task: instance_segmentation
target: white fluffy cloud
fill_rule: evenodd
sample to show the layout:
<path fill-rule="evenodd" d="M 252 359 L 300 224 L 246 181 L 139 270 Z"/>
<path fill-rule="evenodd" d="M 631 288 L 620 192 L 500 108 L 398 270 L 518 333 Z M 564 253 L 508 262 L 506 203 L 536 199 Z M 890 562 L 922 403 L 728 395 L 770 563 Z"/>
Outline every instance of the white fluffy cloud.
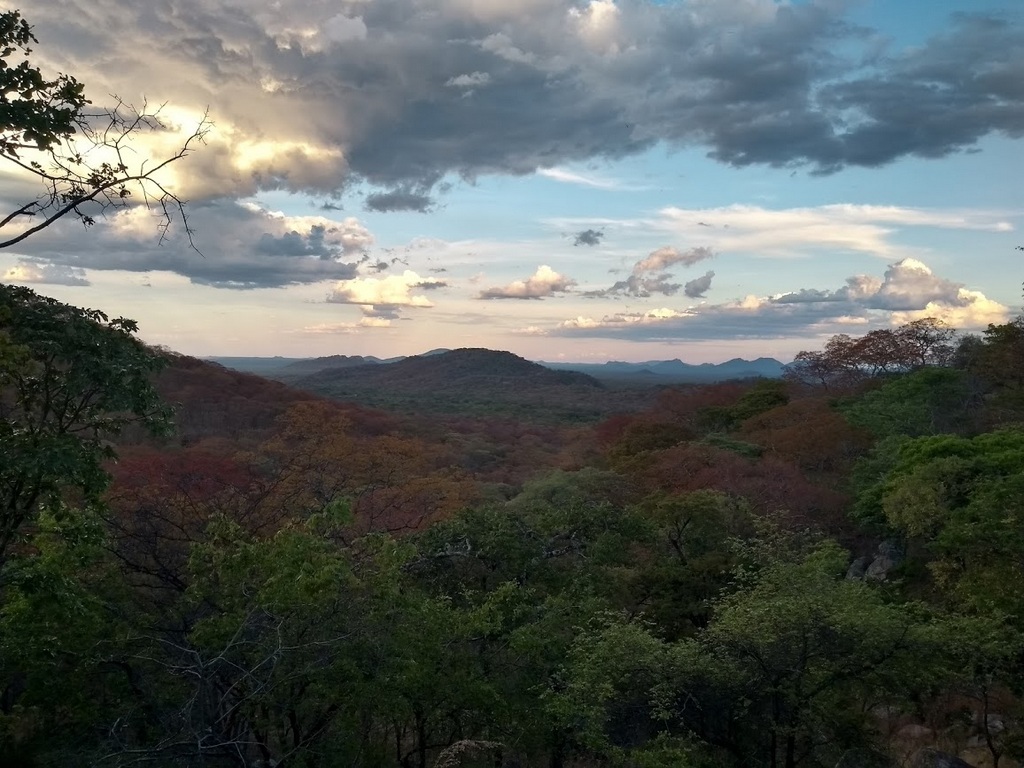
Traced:
<path fill-rule="evenodd" d="M 961 330 L 976 330 L 990 323 L 1004 322 L 1009 313 L 1008 308 L 976 291 L 937 276 L 921 261 L 907 259 L 891 265 L 881 278 L 859 275 L 848 278 L 844 287 L 835 290 L 803 289 L 773 297 L 749 296 L 727 303 L 604 315 L 600 318 L 581 316 L 562 322 L 549 335 L 614 338 L 638 341 L 673 341 L 734 338 L 767 339 L 799 335 L 846 332 L 850 326 L 878 326 L 897 325 L 925 317 L 936 317 Z"/>
<path fill-rule="evenodd" d="M 959 288 L 954 302 L 929 301 L 924 307 L 915 310 L 892 313 L 893 323 L 901 324 L 928 317 L 938 318 L 954 328 L 980 330 L 991 324 L 1000 324 L 1006 322 L 1008 315 L 1008 308 L 1000 303 L 990 299 L 980 292 Z"/>
<path fill-rule="evenodd" d="M 576 281 L 560 274 L 546 265 L 541 265 L 533 275 L 525 280 L 518 280 L 502 287 L 495 287 L 482 291 L 478 298 L 483 299 L 540 299 L 568 291 L 575 285 Z"/>
<path fill-rule="evenodd" d="M 988 307 L 988 314 L 999 306 L 1004 315 L 1008 309 L 988 299 L 978 292 L 966 290 L 963 285 L 935 275 L 932 269 L 918 259 L 908 258 L 890 265 L 881 279 L 870 275 L 855 275 L 846 279 L 846 285 L 836 290 L 804 289 L 774 297 L 773 302 L 781 304 L 818 304 L 843 303 L 868 309 L 915 313 L 931 308 L 931 310 L 962 308 L 975 304 Z M 968 327 L 977 327 L 976 322 L 966 322 Z M 960 315 L 965 319 L 971 318 L 972 313 Z"/>
<path fill-rule="evenodd" d="M 330 303 L 361 305 L 378 308 L 412 307 L 429 308 L 435 306 L 425 295 L 414 293 L 421 283 L 429 282 L 411 270 L 406 270 L 402 274 L 390 275 L 382 278 L 366 277 L 338 281 L 328 295 L 326 301 Z"/>
<path fill-rule="evenodd" d="M 462 74 L 451 78 L 444 83 L 447 87 L 467 88 L 473 88 L 486 85 L 491 79 L 489 74 L 485 72 L 476 71 L 466 74 Z"/>
<path fill-rule="evenodd" d="M 5 271 L 3 279 L 10 282 L 60 285 L 73 286 L 86 286 L 90 284 L 86 278 L 84 270 L 78 268 L 65 265 L 21 259 L 17 265 Z"/>
<path fill-rule="evenodd" d="M 644 312 L 620 313 L 605 316 L 599 320 L 589 317 L 581 316 L 562 322 L 559 327 L 563 329 L 570 330 L 620 329 L 636 326 L 655 326 L 660 325 L 667 321 L 686 317 L 691 314 L 663 307 Z"/>

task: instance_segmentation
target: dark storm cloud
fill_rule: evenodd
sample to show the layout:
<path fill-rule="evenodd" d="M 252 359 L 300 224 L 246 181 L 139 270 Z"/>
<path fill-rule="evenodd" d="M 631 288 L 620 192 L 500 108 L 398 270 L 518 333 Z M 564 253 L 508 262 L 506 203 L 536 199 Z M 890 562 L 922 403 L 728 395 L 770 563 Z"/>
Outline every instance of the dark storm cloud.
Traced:
<path fill-rule="evenodd" d="M 851 114 L 852 126 L 843 136 L 842 163 L 877 167 L 907 154 L 937 158 L 968 148 L 990 133 L 999 132 L 1016 139 L 1024 135 L 1024 28 L 994 16 L 960 14 L 954 17 L 952 29 L 921 48 L 881 61 L 879 74 L 830 85 L 822 94 L 822 107 L 829 112 Z"/>
<path fill-rule="evenodd" d="M 889 52 L 873 32 L 843 19 L 843 3 L 784 4 L 722 0 L 714 3 L 582 2 L 575 0 L 450 0 L 440 3 L 388 0 L 369 2 L 290 1 L 253 7 L 244 14 L 225 0 L 174 0 L 126 5 L 115 0 L 65 0 L 31 9 L 41 52 L 55 51 L 55 68 L 71 71 L 87 83 L 94 98 L 110 92 L 149 93 L 152 98 L 200 110 L 209 104 L 223 133 L 190 168 L 196 195 L 251 194 L 260 188 L 338 193 L 359 180 L 380 188 L 365 199 L 373 211 L 430 211 L 432 194 L 449 174 L 471 180 L 485 174 L 524 174 L 576 161 L 629 156 L 657 144 L 704 147 L 711 156 L 729 165 L 803 166 L 820 174 L 851 166 L 878 166 L 906 156 L 939 157 L 968 149 L 988 134 L 1024 135 L 1024 29 L 1018 19 L 978 15 L 953 17 L 943 33 L 912 48 Z"/>
<path fill-rule="evenodd" d="M 586 229 L 575 234 L 574 239 L 574 246 L 595 246 L 599 245 L 604 236 L 604 232 L 599 230 L 590 229 Z"/>

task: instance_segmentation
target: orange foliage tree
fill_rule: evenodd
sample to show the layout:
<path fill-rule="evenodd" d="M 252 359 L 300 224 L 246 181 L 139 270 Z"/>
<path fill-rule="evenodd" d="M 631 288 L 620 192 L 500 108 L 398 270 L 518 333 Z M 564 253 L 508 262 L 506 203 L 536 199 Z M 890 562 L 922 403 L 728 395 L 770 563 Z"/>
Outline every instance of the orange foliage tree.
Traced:
<path fill-rule="evenodd" d="M 931 365 L 949 365 L 954 351 L 952 342 L 956 332 L 942 321 L 935 318 L 923 318 L 893 329 L 879 329 L 857 338 L 841 334 L 832 337 L 821 351 L 800 351 L 786 373 L 792 379 L 827 389 L 848 387 L 873 376 L 890 373 L 906 372 Z"/>

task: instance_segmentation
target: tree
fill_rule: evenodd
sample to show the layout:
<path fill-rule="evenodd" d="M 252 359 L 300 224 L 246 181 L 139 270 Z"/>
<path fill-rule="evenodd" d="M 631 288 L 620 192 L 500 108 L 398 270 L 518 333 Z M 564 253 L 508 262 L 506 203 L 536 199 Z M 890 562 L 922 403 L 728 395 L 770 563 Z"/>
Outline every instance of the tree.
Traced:
<path fill-rule="evenodd" d="M 995 423 L 1020 421 L 1024 406 L 1024 317 L 1019 317 L 1006 324 L 988 326 L 979 344 L 972 350 L 972 354 L 966 361 L 967 370 L 980 378 L 990 396 L 985 399 L 990 421 Z"/>
<path fill-rule="evenodd" d="M 546 695 L 552 716 L 572 726 L 574 738 L 589 750 L 618 759 L 611 764 L 642 765 L 638 756 L 659 744 L 674 743 L 682 755 L 673 765 L 697 765 L 701 754 L 710 765 L 774 768 L 835 765 L 847 749 L 870 747 L 876 735 L 870 707 L 880 702 L 892 703 L 922 683 L 934 661 L 921 653 L 933 646 L 916 606 L 890 604 L 877 589 L 863 582 L 843 579 L 848 555 L 836 544 L 783 533 L 766 528 L 760 537 L 739 548 L 734 591 L 715 601 L 711 624 L 694 636 L 668 642 L 656 636 L 656 628 L 610 615 L 591 621 L 569 649 L 559 687 Z"/>
<path fill-rule="evenodd" d="M 878 439 L 894 435 L 904 435 L 912 437 L 943 433 L 968 432 L 976 425 L 983 402 L 977 386 L 965 372 L 952 368 L 929 368 L 921 369 L 888 381 L 881 386 L 842 406 L 841 411 L 851 424 L 867 430 Z"/>
<path fill-rule="evenodd" d="M 0 285 L 0 567 L 12 543 L 41 507 L 55 504 L 68 490 L 75 490 L 80 501 L 97 502 L 108 484 L 103 462 L 114 455 L 108 440 L 128 424 L 139 422 L 156 431 L 167 425 L 167 414 L 150 382 L 150 374 L 162 366 L 164 360 L 135 338 L 136 323 L 123 318 L 110 319 L 98 310 L 79 309 L 39 295 L 27 288 Z"/>
<path fill-rule="evenodd" d="M 852 460 L 866 449 L 867 436 L 845 419 L 825 398 L 805 397 L 748 419 L 742 426 L 742 435 L 764 448 L 765 454 L 791 462 L 807 473 L 815 473 L 817 478 L 823 473 L 841 473 Z"/>
<path fill-rule="evenodd" d="M 637 612 L 656 624 L 662 637 L 671 639 L 691 635 L 707 626 L 710 620 L 712 600 L 728 585 L 735 559 L 730 543 L 735 538 L 750 534 L 752 520 L 747 503 L 717 491 L 702 490 L 683 494 L 653 494 L 638 505 L 639 513 L 657 525 L 657 544 L 645 559 L 642 567 L 637 568 L 630 584 Z"/>
<path fill-rule="evenodd" d="M 878 329 L 858 338 L 842 334 L 833 336 L 822 351 L 800 351 L 787 370 L 787 377 L 808 384 L 820 386 L 826 389 L 848 387 L 873 376 L 907 372 L 930 366 L 946 366 L 952 361 L 954 353 L 952 342 L 956 332 L 942 321 L 935 318 L 922 318 L 893 329 Z"/>
<path fill-rule="evenodd" d="M 801 351 L 797 353 L 792 364 L 786 369 L 786 377 L 807 384 L 820 386 L 827 390 L 834 387 L 846 387 L 862 378 L 854 350 L 855 342 L 851 337 L 845 334 L 840 334 L 832 337 L 826 344 L 822 351 Z"/>
<path fill-rule="evenodd" d="M 886 521 L 910 540 L 912 550 L 925 549 L 929 568 L 947 600 L 960 609 L 1005 617 L 1020 629 L 1024 615 L 1024 579 L 1021 555 L 1024 550 L 1024 432 L 1019 428 L 1007 428 L 969 438 L 943 434 L 901 442 L 890 459 L 890 470 L 878 476 L 874 486 L 867 487 L 865 497 L 878 506 Z"/>
<path fill-rule="evenodd" d="M 157 110 L 151 112 L 145 103 L 140 110 L 115 97 L 114 106 L 92 112 L 82 84 L 66 73 L 50 79 L 28 61 L 32 43 L 37 42 L 30 26 L 17 10 L 0 13 L 0 158 L 16 168 L 14 172 L 40 184 L 36 198 L 15 207 L 0 219 L 0 248 L 10 248 L 65 217 L 78 218 L 86 227 L 95 223 L 96 216 L 131 205 L 134 197 L 162 214 L 161 238 L 175 219 L 180 220 L 191 243 L 191 234 L 183 200 L 159 179 L 160 171 L 188 154 L 203 141 L 211 126 L 205 114 L 194 130 L 170 156 L 153 161 L 148 158 L 137 159 L 132 144 L 141 134 L 166 130 Z M 18 228 L 26 216 L 33 219 L 30 225 Z"/>
<path fill-rule="evenodd" d="M 736 692 L 748 701 L 744 727 L 754 726 L 754 732 L 739 737 L 750 758 L 744 764 L 791 768 L 802 762 L 834 765 L 845 749 L 863 746 L 871 742 L 870 704 L 898 698 L 928 666 L 919 657 L 924 640 L 917 628 L 921 622 L 913 605 L 889 605 L 881 594 L 865 582 L 843 579 L 848 554 L 832 541 L 815 542 L 771 531 L 741 552 L 748 564 L 738 572 L 739 590 L 717 602 L 714 622 L 701 638 L 705 652 L 729 667 Z"/>

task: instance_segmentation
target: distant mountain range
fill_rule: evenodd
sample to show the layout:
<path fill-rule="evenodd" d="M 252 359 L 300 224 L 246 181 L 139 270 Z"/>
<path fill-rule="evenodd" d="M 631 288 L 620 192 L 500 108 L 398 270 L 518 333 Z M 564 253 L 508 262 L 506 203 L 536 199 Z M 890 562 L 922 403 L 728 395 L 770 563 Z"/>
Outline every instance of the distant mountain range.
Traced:
<path fill-rule="evenodd" d="M 460 354 L 452 356 L 452 350 L 436 349 L 413 357 L 396 357 L 383 359 L 373 356 L 355 356 L 337 355 L 315 358 L 214 357 L 209 359 L 226 367 L 292 383 L 321 373 L 382 366 L 389 368 L 407 360 L 420 361 L 426 358 L 441 358 L 441 366 L 430 368 L 432 377 L 436 374 L 443 380 L 455 375 L 468 376 L 473 365 L 492 366 L 499 360 L 515 359 L 531 365 L 557 371 L 585 374 L 596 379 L 626 382 L 637 384 L 704 383 L 757 377 L 776 378 L 782 376 L 786 366 L 776 359 L 763 357 L 752 360 L 737 358 L 718 364 L 689 364 L 677 359 L 636 363 L 613 361 L 600 364 L 545 362 L 531 363 L 510 353 L 479 349 L 454 350 Z M 387 380 L 397 380 L 407 374 L 421 377 L 425 372 L 420 363 L 398 367 L 388 371 Z M 371 380 L 375 376 L 368 370 L 355 376 L 360 380 Z M 476 371 L 476 375 L 484 376 L 484 371 Z M 482 354 L 491 352 L 496 358 Z"/>
<path fill-rule="evenodd" d="M 777 378 L 783 376 L 786 366 L 776 359 L 760 357 L 754 360 L 735 358 L 720 364 L 687 364 L 678 359 L 633 363 L 610 361 L 602 364 L 560 363 L 541 362 L 541 364 L 554 369 L 580 372 L 602 379 L 625 379 L 636 381 L 646 380 L 652 383 L 681 382 L 706 383 L 728 380 L 752 378 Z"/>

